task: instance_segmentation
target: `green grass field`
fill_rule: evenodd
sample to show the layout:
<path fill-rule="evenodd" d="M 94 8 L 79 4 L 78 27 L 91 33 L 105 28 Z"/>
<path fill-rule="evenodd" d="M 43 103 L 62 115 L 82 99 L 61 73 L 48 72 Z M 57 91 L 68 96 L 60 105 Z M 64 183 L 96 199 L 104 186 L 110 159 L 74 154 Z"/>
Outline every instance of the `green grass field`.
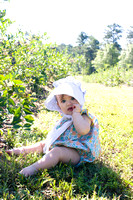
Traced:
<path fill-rule="evenodd" d="M 0 158 L 0 199 L 28 199 L 32 200 L 51 199 L 61 200 L 65 199 L 69 200 L 70 199 L 76 200 L 81 199 L 85 200 L 92 199 L 90 200 L 102 199 L 100 200 L 111 199 L 116 200 L 120 199 L 124 200 L 133 198 L 133 185 L 132 178 L 133 170 L 132 172 L 133 162 L 133 113 L 133 87 L 122 86 L 120 87 L 108 87 L 95 83 L 95 84 L 82 81 L 83 87 L 87 90 L 85 107 L 88 108 L 89 112 L 95 114 L 99 120 L 101 145 L 102 149 L 102 153 L 98 160 L 93 163 L 84 164 L 78 168 L 74 168 L 71 164 L 67 165 L 60 164 L 49 170 L 44 170 L 33 176 L 28 178 L 19 175 L 18 173 L 22 167 L 25 167 L 39 159 L 43 155 L 28 155 L 24 157 L 20 156 L 16 156 L 10 157 L 5 154 Z M 7 136 L 5 137 L 8 142 L 12 142 L 15 146 L 19 146 L 22 144 L 28 145 L 29 144 L 43 139 L 47 132 L 51 129 L 55 122 L 59 117 L 58 113 L 54 112 L 49 112 L 43 109 L 36 119 L 31 132 L 25 132 L 22 134 L 14 134 L 9 131 Z M 82 80 L 82 76 L 77 78 Z"/>

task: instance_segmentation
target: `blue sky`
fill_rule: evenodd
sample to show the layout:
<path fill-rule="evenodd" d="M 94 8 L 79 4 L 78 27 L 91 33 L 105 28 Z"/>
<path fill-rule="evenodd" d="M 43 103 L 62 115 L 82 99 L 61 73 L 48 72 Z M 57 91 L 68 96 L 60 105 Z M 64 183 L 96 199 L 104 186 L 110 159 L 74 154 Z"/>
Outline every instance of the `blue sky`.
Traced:
<path fill-rule="evenodd" d="M 7 16 L 12 20 L 17 21 L 12 26 L 10 30 L 12 31 L 21 26 L 26 30 L 30 30 L 36 33 L 38 32 L 42 33 L 47 32 L 48 37 L 50 37 L 49 41 L 58 44 L 62 43 L 76 45 L 77 38 L 81 31 L 84 31 L 87 35 L 92 35 L 101 42 L 103 38 L 105 29 L 111 24 L 116 23 L 122 26 L 125 31 L 123 34 L 123 38 L 121 41 L 121 45 L 125 44 L 125 40 L 126 32 L 133 24 L 133 10 L 132 12 L 133 4 L 133 0 L 73 0 L 10 0 L 10 3 L 0 3 L 0 8 L 7 8 Z"/>

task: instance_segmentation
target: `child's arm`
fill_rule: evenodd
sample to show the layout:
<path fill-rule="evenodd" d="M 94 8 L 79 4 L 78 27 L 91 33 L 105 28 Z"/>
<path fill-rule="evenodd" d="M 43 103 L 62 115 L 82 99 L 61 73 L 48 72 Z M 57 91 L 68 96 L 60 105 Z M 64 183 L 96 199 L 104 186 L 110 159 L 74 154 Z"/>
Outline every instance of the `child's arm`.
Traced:
<path fill-rule="evenodd" d="M 75 104 L 75 108 L 73 109 L 73 113 L 72 115 L 73 119 L 73 123 L 78 133 L 82 135 L 86 135 L 90 130 L 91 120 L 86 114 L 81 115 L 80 113 L 81 109 L 79 104 Z"/>
<path fill-rule="evenodd" d="M 39 142 L 29 146 L 25 146 L 16 148 L 10 150 L 6 150 L 6 151 L 9 155 L 16 154 L 16 155 L 23 154 L 27 154 L 31 152 L 33 153 L 36 152 L 40 153 L 43 152 L 43 149 L 45 145 L 45 141 L 40 141 L 42 142 Z"/>

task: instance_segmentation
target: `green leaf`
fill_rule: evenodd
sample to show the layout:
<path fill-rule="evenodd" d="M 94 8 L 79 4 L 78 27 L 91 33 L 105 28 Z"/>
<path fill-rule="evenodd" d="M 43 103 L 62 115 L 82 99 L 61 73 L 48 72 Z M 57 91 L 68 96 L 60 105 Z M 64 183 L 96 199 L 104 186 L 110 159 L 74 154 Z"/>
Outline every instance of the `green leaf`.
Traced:
<path fill-rule="evenodd" d="M 19 123 L 23 121 L 19 118 L 14 117 L 12 123 L 10 124 L 14 125 Z"/>
<path fill-rule="evenodd" d="M 18 118 L 20 118 L 21 114 L 21 107 L 18 107 L 15 111 L 15 116 Z"/>
<path fill-rule="evenodd" d="M 9 90 L 8 93 L 10 96 L 13 94 L 13 89 L 11 90 Z"/>
<path fill-rule="evenodd" d="M 22 84 L 24 83 L 20 80 L 14 80 L 13 82 L 18 85 Z"/>
<path fill-rule="evenodd" d="M 26 127 L 26 128 L 31 126 L 33 124 L 27 123 L 23 126 L 25 127 Z"/>
<path fill-rule="evenodd" d="M 5 97 L 1 97 L 0 100 L 0 106 L 3 107 L 6 105 L 6 98 Z"/>
<path fill-rule="evenodd" d="M 12 100 L 14 99 L 9 98 L 8 101 L 9 104 L 14 106 L 15 104 L 16 103 Z"/>
<path fill-rule="evenodd" d="M 29 108 L 29 104 L 30 104 L 28 100 L 26 99 L 24 99 L 22 103 L 23 104 L 25 108 Z"/>
<path fill-rule="evenodd" d="M 19 86 L 18 90 L 19 92 L 23 92 L 24 94 L 25 90 L 25 87 L 20 86 L 22 87 Z"/>
<path fill-rule="evenodd" d="M 2 102 L 6 100 L 6 98 L 5 97 L 1 97 L 0 100 L 0 102 Z"/>
<path fill-rule="evenodd" d="M 8 107 L 8 111 L 12 114 L 14 114 L 14 108 L 10 107 Z"/>
<path fill-rule="evenodd" d="M 18 129 L 23 126 L 20 124 L 16 124 L 13 126 L 14 129 Z"/>
<path fill-rule="evenodd" d="M 27 115 L 24 117 L 27 122 L 31 122 L 31 124 L 34 120 L 34 119 L 31 115 Z"/>
<path fill-rule="evenodd" d="M 24 104 L 24 108 L 29 109 L 31 108 L 27 105 L 25 104 Z"/>
<path fill-rule="evenodd" d="M 28 109 L 24 108 L 23 111 L 27 114 L 32 114 L 32 112 Z"/>
<path fill-rule="evenodd" d="M 36 107 L 34 103 L 31 103 L 30 106 L 35 107 Z"/>
<path fill-rule="evenodd" d="M 6 158 L 9 162 L 11 160 L 11 156 L 9 156 L 6 152 L 5 156 L 6 154 Z"/>
<path fill-rule="evenodd" d="M 15 111 L 13 120 L 11 124 L 13 124 L 13 125 L 18 123 L 22 121 L 20 118 L 22 114 L 21 111 L 21 107 L 20 107 L 15 110 Z"/>
<path fill-rule="evenodd" d="M 4 86 L 3 80 L 2 82 L 0 79 L 0 85 L 3 85 Z"/>
<path fill-rule="evenodd" d="M 0 111 L 5 111 L 1 108 L 3 107 L 0 107 Z"/>
<path fill-rule="evenodd" d="M 0 80 L 5 80 L 5 79 L 4 75 L 0 75 Z"/>

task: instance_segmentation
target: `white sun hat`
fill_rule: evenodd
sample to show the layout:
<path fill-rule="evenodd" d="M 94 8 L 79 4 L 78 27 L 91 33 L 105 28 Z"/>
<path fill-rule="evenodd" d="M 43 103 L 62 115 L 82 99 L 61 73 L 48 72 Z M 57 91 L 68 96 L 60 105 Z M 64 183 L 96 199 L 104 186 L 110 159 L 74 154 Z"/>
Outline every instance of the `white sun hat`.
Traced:
<path fill-rule="evenodd" d="M 65 77 L 67 78 L 63 78 L 58 80 L 53 83 L 54 89 L 51 93 L 47 98 L 45 102 L 45 105 L 47 109 L 55 111 L 59 111 L 59 112 L 61 111 L 58 105 L 57 104 L 56 95 L 65 94 L 73 97 L 78 101 L 81 106 L 82 107 L 83 107 L 85 100 L 85 95 L 86 91 L 81 88 L 81 83 L 73 78 L 74 77 Z"/>

